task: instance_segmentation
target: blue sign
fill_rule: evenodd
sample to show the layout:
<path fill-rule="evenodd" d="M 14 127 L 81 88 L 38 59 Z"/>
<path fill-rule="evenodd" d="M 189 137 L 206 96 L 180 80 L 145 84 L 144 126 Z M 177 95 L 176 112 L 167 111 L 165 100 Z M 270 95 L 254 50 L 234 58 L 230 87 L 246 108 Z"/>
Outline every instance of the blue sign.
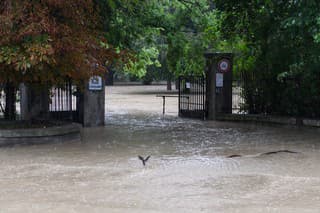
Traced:
<path fill-rule="evenodd" d="M 89 80 L 89 90 L 102 90 L 102 77 L 98 76 L 92 76 Z"/>

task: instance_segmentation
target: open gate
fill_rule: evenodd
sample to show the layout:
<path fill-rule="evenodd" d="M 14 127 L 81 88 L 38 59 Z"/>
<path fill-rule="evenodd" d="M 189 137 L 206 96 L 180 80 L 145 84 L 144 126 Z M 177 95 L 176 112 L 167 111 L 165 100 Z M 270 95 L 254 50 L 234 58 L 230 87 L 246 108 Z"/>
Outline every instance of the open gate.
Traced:
<path fill-rule="evenodd" d="M 179 116 L 182 117 L 196 118 L 205 119 L 207 114 L 206 99 L 206 80 L 204 76 L 189 76 L 185 77 L 179 77 Z"/>

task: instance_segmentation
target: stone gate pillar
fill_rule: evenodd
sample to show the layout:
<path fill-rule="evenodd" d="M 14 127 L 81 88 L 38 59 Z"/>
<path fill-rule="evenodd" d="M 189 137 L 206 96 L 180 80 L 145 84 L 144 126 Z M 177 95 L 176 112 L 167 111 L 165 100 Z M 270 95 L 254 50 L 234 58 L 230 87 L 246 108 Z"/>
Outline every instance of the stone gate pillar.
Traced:
<path fill-rule="evenodd" d="M 104 125 L 105 115 L 105 82 L 101 76 L 94 76 L 89 79 L 89 81 L 87 86 L 85 89 L 83 96 L 83 126 L 88 127 L 102 126 Z"/>
<path fill-rule="evenodd" d="M 19 86 L 20 90 L 20 110 L 21 118 L 22 120 L 39 119 L 48 119 L 49 105 L 49 90 L 47 86 L 41 86 L 37 84 L 29 84 L 27 85 L 23 83 L 22 82 Z"/>
<path fill-rule="evenodd" d="M 232 113 L 232 61 L 233 57 L 231 53 L 205 53 L 206 63 L 205 73 L 206 75 L 206 83 L 207 85 L 206 92 L 207 120 L 216 120 L 216 113 Z"/>

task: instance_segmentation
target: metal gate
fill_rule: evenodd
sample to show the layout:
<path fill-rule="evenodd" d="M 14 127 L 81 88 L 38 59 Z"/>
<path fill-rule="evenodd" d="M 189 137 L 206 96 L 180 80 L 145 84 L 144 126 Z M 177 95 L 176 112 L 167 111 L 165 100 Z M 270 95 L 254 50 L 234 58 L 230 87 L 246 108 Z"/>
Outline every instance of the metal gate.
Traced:
<path fill-rule="evenodd" d="M 72 84 L 72 81 L 68 81 L 63 85 L 51 88 L 50 95 L 49 113 L 51 118 L 59 120 L 64 120 L 76 122 L 81 123 L 83 122 L 83 119 L 81 115 L 80 104 L 79 104 L 81 96 L 81 95 L 76 86 Z"/>
<path fill-rule="evenodd" d="M 186 77 L 179 77 L 179 116 L 182 117 L 196 118 L 205 119 L 207 114 L 206 99 L 206 80 L 204 76 L 190 76 Z"/>

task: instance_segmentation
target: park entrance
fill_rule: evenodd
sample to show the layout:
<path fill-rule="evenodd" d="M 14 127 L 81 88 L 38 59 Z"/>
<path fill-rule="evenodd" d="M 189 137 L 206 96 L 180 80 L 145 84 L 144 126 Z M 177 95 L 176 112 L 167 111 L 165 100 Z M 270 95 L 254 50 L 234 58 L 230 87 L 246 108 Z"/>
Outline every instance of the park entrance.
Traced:
<path fill-rule="evenodd" d="M 232 114 L 232 54 L 228 53 L 205 53 L 206 65 L 204 75 L 198 76 L 179 77 L 179 116 L 182 117 L 197 118 L 204 119 L 215 120 L 217 114 Z"/>

